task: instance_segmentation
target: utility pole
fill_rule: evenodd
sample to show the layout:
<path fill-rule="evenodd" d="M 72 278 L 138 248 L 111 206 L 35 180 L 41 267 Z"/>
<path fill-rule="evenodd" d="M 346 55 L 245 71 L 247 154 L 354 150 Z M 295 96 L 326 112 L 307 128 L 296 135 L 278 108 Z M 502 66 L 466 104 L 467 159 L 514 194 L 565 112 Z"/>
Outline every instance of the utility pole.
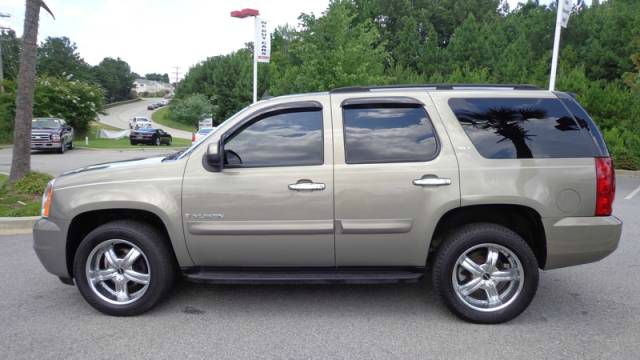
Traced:
<path fill-rule="evenodd" d="M 4 79 L 3 72 L 3 66 L 2 49 L 2 45 L 0 40 L 0 93 L 4 93 L 4 88 L 3 83 Z M 0 18 L 7 18 L 11 16 L 10 14 L 6 13 L 0 13 Z M 0 26 L 0 31 L 9 29 L 11 28 Z"/>
<path fill-rule="evenodd" d="M 175 77 L 175 83 L 177 86 L 177 84 L 179 80 L 180 70 L 179 72 L 180 68 L 181 67 L 177 66 L 172 67 L 176 70 L 174 71 Z"/>

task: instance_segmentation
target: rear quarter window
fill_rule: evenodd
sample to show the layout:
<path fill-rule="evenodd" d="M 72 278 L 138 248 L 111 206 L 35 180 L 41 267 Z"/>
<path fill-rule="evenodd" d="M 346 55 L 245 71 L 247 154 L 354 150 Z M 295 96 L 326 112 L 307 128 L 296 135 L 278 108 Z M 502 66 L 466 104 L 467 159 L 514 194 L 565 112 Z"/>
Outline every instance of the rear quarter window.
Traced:
<path fill-rule="evenodd" d="M 454 98 L 449 100 L 449 104 L 460 124 L 482 157 L 493 159 L 558 158 L 595 157 L 598 152 L 594 142 L 587 130 L 581 127 L 558 99 L 544 98 Z"/>

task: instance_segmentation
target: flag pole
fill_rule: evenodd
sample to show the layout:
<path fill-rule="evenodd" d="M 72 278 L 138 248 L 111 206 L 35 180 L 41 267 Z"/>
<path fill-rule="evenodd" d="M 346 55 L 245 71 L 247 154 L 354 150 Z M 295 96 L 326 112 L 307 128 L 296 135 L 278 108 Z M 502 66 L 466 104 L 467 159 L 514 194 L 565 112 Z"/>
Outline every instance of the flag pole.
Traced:
<path fill-rule="evenodd" d="M 565 1 L 563 0 L 559 0 L 558 3 L 557 16 L 555 28 L 554 44 L 553 51 L 551 69 L 550 79 L 549 84 L 549 91 L 554 91 L 555 89 L 557 69 L 557 65 L 559 53 L 560 42 L 560 38 L 562 28 L 561 24 L 562 20 L 563 9 Z"/>
<path fill-rule="evenodd" d="M 254 36 L 256 36 L 254 43 L 253 66 L 253 103 L 257 103 L 257 97 L 258 67 L 257 56 L 258 52 L 257 48 L 258 46 L 258 40 L 257 35 L 259 27 L 259 20 L 258 16 L 254 16 Z"/>

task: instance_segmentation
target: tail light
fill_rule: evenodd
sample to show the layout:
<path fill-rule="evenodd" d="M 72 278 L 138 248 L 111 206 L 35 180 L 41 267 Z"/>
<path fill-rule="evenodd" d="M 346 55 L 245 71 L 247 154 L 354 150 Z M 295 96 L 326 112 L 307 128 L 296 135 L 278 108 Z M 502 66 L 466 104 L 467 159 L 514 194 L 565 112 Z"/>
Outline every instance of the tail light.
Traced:
<path fill-rule="evenodd" d="M 192 142 L 195 142 L 196 141 L 196 137 L 195 133 L 192 133 Z"/>
<path fill-rule="evenodd" d="M 615 196 L 615 175 L 613 163 L 610 157 L 599 157 L 595 159 L 596 173 L 596 197 L 595 216 L 609 216 L 612 212 L 612 206 Z"/>

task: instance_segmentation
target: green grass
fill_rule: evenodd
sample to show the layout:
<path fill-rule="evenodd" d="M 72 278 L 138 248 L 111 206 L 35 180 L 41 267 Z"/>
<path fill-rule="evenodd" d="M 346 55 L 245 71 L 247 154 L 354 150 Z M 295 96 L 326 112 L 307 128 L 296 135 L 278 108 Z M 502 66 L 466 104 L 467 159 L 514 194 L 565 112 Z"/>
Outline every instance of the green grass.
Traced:
<path fill-rule="evenodd" d="M 0 174 L 0 217 L 40 216 L 41 197 L 47 183 L 52 177 L 47 174 L 32 172 L 23 178 L 12 184 L 8 182 L 8 176 Z"/>
<path fill-rule="evenodd" d="M 131 145 L 128 138 L 118 139 L 109 139 L 97 138 L 97 134 L 100 129 L 113 130 L 117 131 L 122 130 L 108 125 L 97 122 L 91 122 L 90 128 L 85 136 L 88 136 L 89 140 L 89 146 L 85 146 L 85 139 L 83 135 L 78 135 L 74 141 L 74 146 L 83 148 L 106 149 L 133 148 L 150 147 L 157 148 L 153 145 Z M 187 139 L 173 138 L 171 148 L 183 148 L 191 145 L 191 141 Z M 163 145 L 159 148 L 164 148 L 168 146 Z"/>
<path fill-rule="evenodd" d="M 185 131 L 190 132 L 194 132 L 194 127 L 178 122 L 169 119 L 169 107 L 165 106 L 156 111 L 152 112 L 152 120 L 155 122 L 168 127 Z"/>

